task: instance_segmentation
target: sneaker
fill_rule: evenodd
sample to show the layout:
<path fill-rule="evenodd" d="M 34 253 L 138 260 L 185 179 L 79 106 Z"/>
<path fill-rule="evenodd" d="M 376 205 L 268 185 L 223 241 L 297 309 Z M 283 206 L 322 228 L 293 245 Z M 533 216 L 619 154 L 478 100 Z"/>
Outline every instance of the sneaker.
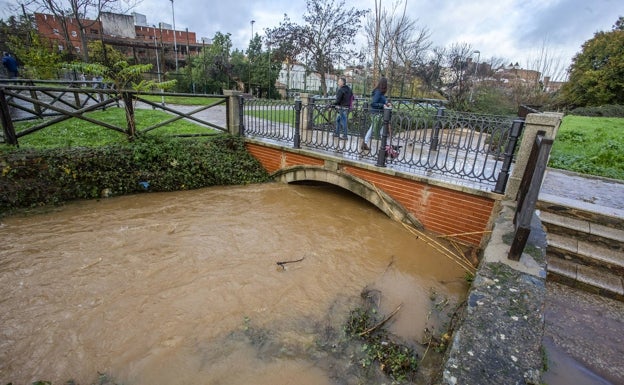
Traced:
<path fill-rule="evenodd" d="M 344 136 L 340 137 L 340 139 L 344 140 L 348 140 L 348 136 Z"/>
<path fill-rule="evenodd" d="M 361 150 L 365 151 L 370 150 L 370 148 L 366 143 L 362 143 L 361 146 Z"/>
<path fill-rule="evenodd" d="M 339 138 L 340 137 L 339 134 L 334 133 L 332 136 L 334 138 Z"/>

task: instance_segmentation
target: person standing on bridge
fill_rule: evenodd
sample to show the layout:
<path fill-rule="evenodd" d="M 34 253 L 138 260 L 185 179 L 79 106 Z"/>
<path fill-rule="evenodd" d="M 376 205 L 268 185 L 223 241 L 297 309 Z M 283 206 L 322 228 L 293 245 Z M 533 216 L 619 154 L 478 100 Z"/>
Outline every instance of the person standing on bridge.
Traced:
<path fill-rule="evenodd" d="M 338 81 L 338 87 L 334 104 L 338 109 L 338 113 L 336 119 L 336 127 L 333 137 L 346 140 L 348 136 L 347 115 L 351 106 L 351 101 L 353 93 L 349 86 L 346 83 L 346 78 L 340 77 Z M 342 128 L 342 136 L 341 133 L 341 126 Z"/>
<path fill-rule="evenodd" d="M 361 151 L 371 150 L 368 144 L 370 142 L 373 132 L 375 132 L 376 138 L 379 134 L 383 117 L 383 111 L 384 107 L 389 108 L 391 107 L 391 103 L 387 99 L 385 95 L 388 88 L 388 81 L 386 77 L 381 77 L 378 82 L 376 88 L 372 91 L 370 108 L 371 118 L 371 124 L 365 135 L 364 140 L 361 145 Z"/>

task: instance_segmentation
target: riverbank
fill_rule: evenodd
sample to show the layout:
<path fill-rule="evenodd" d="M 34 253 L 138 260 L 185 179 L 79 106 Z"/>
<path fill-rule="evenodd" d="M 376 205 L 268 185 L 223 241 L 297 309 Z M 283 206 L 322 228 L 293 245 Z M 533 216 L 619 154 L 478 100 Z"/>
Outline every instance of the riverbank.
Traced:
<path fill-rule="evenodd" d="M 484 385 L 517 384 L 540 384 L 541 373 L 545 365 L 542 342 L 545 296 L 545 236 L 538 218 L 534 216 L 529 239 L 524 253 L 518 262 L 506 259 L 513 235 L 514 202 L 504 201 L 472 286 L 468 298 L 461 325 L 455 332 L 443 371 L 442 383 L 451 385 L 464 384 Z"/>
<path fill-rule="evenodd" d="M 520 262 L 506 260 L 513 229 L 514 202 L 504 202 L 472 287 L 462 325 L 455 334 L 444 370 L 443 384 L 493 384 L 604 385 L 624 383 L 624 364 L 621 359 L 624 354 L 624 303 L 546 281 L 545 262 L 546 238 L 537 213 L 533 218 L 530 237 Z M 615 180 L 589 176 L 561 170 L 548 169 L 540 193 L 560 198 L 563 203 L 574 201 L 601 211 L 620 212 L 624 207 L 624 184 Z"/>

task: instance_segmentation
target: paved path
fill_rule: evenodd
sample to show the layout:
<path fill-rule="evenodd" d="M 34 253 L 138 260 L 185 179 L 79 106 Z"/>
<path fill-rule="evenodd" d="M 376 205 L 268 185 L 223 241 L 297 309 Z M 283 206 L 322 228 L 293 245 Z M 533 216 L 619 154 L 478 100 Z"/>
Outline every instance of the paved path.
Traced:
<path fill-rule="evenodd" d="M 588 207 L 597 206 L 624 210 L 624 182 L 615 180 L 585 175 L 561 170 L 552 169 L 548 168 L 541 189 L 540 194 L 548 194 L 588 204 Z"/>
<path fill-rule="evenodd" d="M 624 303 L 547 281 L 547 294 L 545 308 L 545 321 L 544 342 L 549 360 L 549 370 L 544 374 L 543 381 L 549 385 L 573 384 L 578 385 L 595 385 L 624 384 L 624 307 Z M 584 175 L 548 168 L 540 193 L 554 196 L 589 209 L 609 212 L 624 219 L 624 182 Z"/>

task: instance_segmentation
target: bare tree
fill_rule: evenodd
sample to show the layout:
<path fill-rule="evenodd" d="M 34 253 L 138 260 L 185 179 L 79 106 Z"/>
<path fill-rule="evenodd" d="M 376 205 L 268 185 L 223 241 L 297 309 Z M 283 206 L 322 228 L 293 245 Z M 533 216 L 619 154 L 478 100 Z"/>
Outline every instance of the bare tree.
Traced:
<path fill-rule="evenodd" d="M 266 37 L 266 44 L 274 47 L 273 54 L 273 60 L 276 62 L 285 63 L 287 77 L 286 84 L 290 86 L 291 73 L 293 68 L 297 61 L 297 58 L 303 53 L 303 49 L 299 45 L 297 41 L 297 34 L 290 33 L 298 28 L 289 18 L 285 13 L 284 19 L 278 28 L 272 29 L 265 29 Z"/>
<path fill-rule="evenodd" d="M 559 55 L 550 48 L 546 38 L 542 43 L 538 50 L 529 56 L 526 61 L 526 69 L 537 71 L 541 74 L 541 81 L 545 77 L 547 77 L 554 81 L 565 81 L 566 75 L 566 69 L 562 62 L 561 54 Z"/>
<path fill-rule="evenodd" d="M 102 12 L 114 12 L 125 13 L 134 8 L 140 0 L 123 1 L 124 7 L 121 0 L 26 0 L 23 5 L 37 12 L 47 13 L 51 14 L 55 17 L 62 29 L 59 33 L 61 33 L 65 41 L 65 45 L 71 53 L 74 49 L 71 43 L 69 24 L 72 21 L 76 23 L 81 43 L 81 52 L 83 61 L 88 62 L 88 34 L 90 30 L 100 19 Z"/>
<path fill-rule="evenodd" d="M 346 7 L 344 0 L 337 3 L 333 0 L 306 0 L 307 12 L 302 16 L 306 24 L 301 26 L 293 23 L 285 16 L 285 20 L 277 27 L 266 31 L 271 43 L 283 40 L 294 43 L 298 50 L 291 50 L 292 54 L 299 59 L 305 58 L 309 59 L 303 63 L 308 71 L 317 72 L 320 77 L 322 94 L 327 95 L 326 74 L 335 70 L 335 63 L 341 61 L 346 63 L 348 58 L 358 55 L 356 51 L 347 47 L 355 44 L 355 36 L 360 27 L 361 18 L 369 11 Z"/>
<path fill-rule="evenodd" d="M 373 74 L 377 79 L 382 72 L 389 79 L 390 87 L 400 82 L 404 84 L 406 80 L 412 82 L 414 75 L 413 68 L 416 64 L 422 62 L 424 55 L 431 45 L 429 40 L 430 36 L 428 29 L 424 27 L 419 28 L 417 21 L 406 16 L 407 2 L 397 2 L 392 10 L 377 8 L 375 15 L 367 20 L 365 31 L 370 44 L 374 47 Z M 381 7 L 381 1 L 378 6 Z"/>
<path fill-rule="evenodd" d="M 379 79 L 380 75 L 381 68 L 380 61 L 380 45 L 381 23 L 382 15 L 381 0 L 379 0 L 379 3 L 375 0 L 375 10 L 374 17 L 373 21 L 369 23 L 367 30 L 369 38 L 372 42 L 373 50 L 373 79 Z M 369 46 L 372 44 L 369 40 Z"/>

